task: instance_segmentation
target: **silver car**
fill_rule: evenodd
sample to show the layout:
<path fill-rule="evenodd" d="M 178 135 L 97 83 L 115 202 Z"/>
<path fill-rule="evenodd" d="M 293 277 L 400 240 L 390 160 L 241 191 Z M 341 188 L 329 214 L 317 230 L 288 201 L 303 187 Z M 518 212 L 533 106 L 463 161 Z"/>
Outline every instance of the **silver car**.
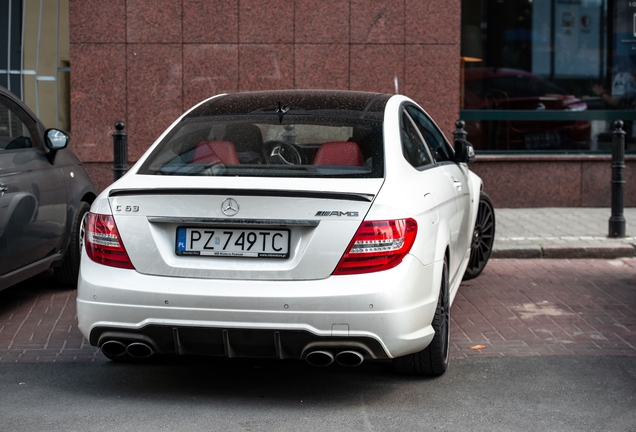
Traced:
<path fill-rule="evenodd" d="M 68 134 L 58 129 L 46 129 L 36 116 L 14 95 L 5 88 L 0 87 L 0 291 L 52 267 L 59 282 L 68 285 L 76 285 L 79 266 L 82 221 L 96 195 L 95 189 L 80 162 L 67 147 L 70 139 Z"/>

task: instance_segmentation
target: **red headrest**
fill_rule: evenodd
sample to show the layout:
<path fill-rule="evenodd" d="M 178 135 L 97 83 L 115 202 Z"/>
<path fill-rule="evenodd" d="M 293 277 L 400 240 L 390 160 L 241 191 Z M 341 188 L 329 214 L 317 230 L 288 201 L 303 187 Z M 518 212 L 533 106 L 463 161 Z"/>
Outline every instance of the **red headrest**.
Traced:
<path fill-rule="evenodd" d="M 240 164 L 236 150 L 233 143 L 226 141 L 207 140 L 197 143 L 191 163 L 207 164 L 220 163 L 233 165 L 234 164 Z"/>
<path fill-rule="evenodd" d="M 317 152 L 312 165 L 350 166 L 364 166 L 362 154 L 358 145 L 354 142 L 341 141 L 339 142 L 327 142 L 322 145 Z"/>

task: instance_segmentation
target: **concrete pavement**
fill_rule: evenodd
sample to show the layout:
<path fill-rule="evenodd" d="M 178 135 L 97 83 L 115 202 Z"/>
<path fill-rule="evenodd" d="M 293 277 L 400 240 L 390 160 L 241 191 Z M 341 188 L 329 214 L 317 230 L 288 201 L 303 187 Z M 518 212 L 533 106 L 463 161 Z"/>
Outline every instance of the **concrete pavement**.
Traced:
<path fill-rule="evenodd" d="M 623 257 L 634 257 L 636 253 L 636 208 L 625 208 L 624 213 L 626 221 L 626 239 L 608 239 L 608 225 L 611 214 L 611 208 L 523 208 L 521 209 L 495 209 L 496 225 L 495 241 L 492 258 L 598 258 L 609 259 Z"/>

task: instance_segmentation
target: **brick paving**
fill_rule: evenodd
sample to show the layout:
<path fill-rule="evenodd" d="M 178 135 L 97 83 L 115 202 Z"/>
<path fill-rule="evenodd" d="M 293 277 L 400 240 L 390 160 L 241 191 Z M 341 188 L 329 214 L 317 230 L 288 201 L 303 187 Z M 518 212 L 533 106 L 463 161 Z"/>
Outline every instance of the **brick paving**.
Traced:
<path fill-rule="evenodd" d="M 452 311 L 451 357 L 456 358 L 478 356 L 583 355 L 603 355 L 636 356 L 636 259 L 602 260 L 507 260 L 492 260 L 479 278 L 463 283 L 455 300 Z M 75 303 L 76 291 L 59 287 L 50 273 L 45 273 L 0 293 L 0 363 L 25 362 L 100 362 L 109 361 L 94 347 L 90 346 L 77 329 Z M 485 347 L 477 350 L 470 349 L 479 345 Z"/>
<path fill-rule="evenodd" d="M 463 283 L 452 309 L 452 332 L 453 357 L 552 355 L 607 355 L 636 356 L 636 259 L 616 260 L 492 260 L 479 278 Z M 483 345 L 484 349 L 470 351 L 470 346 Z"/>
<path fill-rule="evenodd" d="M 97 348 L 90 346 L 78 330 L 76 312 L 76 290 L 59 287 L 50 271 L 8 289 L 0 293 L 0 363 L 18 362 L 95 361 L 107 361 Z"/>

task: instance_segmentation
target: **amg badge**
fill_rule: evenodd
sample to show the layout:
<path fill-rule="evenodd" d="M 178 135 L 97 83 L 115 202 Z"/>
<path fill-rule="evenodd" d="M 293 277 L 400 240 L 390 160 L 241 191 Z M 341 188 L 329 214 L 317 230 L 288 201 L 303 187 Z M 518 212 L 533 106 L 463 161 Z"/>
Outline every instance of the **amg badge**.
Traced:
<path fill-rule="evenodd" d="M 319 211 L 314 215 L 317 216 L 339 216 L 358 217 L 360 212 L 354 211 L 343 212 L 339 211 Z"/>

